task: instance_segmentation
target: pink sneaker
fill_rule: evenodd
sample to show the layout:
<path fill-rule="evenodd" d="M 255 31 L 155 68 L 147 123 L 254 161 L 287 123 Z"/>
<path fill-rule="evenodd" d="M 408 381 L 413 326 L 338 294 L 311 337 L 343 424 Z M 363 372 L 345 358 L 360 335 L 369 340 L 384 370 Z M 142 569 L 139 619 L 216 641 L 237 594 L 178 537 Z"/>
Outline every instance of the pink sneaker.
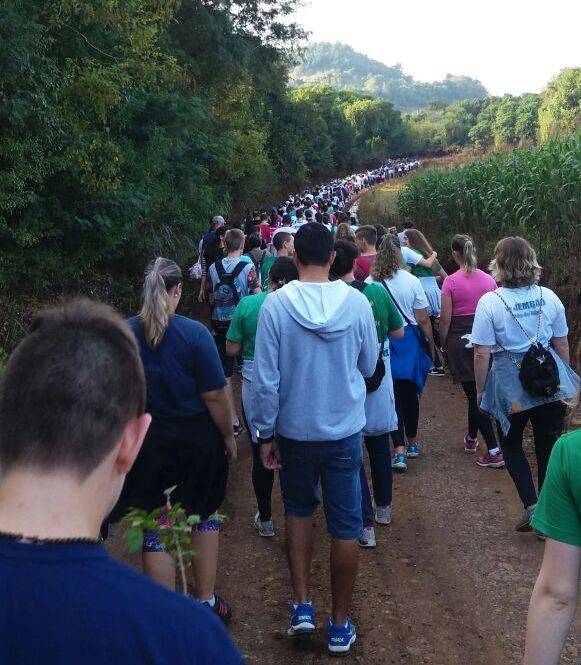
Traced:
<path fill-rule="evenodd" d="M 478 439 L 473 439 L 466 435 L 464 439 L 464 449 L 466 453 L 471 454 L 476 453 L 478 446 Z"/>
<path fill-rule="evenodd" d="M 491 455 L 487 454 L 476 459 L 476 464 L 481 467 L 496 468 L 501 468 L 505 466 L 503 454 L 499 452 L 495 455 Z"/>

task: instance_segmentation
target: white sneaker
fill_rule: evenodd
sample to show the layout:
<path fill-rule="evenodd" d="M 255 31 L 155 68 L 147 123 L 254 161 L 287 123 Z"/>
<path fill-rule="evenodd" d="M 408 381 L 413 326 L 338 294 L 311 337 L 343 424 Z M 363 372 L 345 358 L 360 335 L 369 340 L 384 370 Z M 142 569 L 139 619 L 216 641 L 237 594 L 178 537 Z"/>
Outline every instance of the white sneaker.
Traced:
<path fill-rule="evenodd" d="M 254 526 L 257 530 L 260 537 L 268 538 L 275 536 L 275 529 L 273 520 L 263 521 L 260 520 L 260 514 L 256 513 L 254 520 Z"/>
<path fill-rule="evenodd" d="M 391 513 L 392 508 L 390 504 L 387 506 L 376 506 L 375 522 L 379 524 L 388 525 L 392 522 Z"/>
<path fill-rule="evenodd" d="M 362 535 L 358 541 L 359 546 L 363 548 L 372 548 L 376 547 L 376 539 L 375 532 L 373 527 L 364 527 Z"/>

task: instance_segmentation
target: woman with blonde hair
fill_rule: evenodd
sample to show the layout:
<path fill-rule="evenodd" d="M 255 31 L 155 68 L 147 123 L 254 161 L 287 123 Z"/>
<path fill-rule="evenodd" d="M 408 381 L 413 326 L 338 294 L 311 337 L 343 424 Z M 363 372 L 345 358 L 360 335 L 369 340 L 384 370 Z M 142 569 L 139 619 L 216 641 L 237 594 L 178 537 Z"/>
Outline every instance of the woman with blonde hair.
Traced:
<path fill-rule="evenodd" d="M 442 288 L 440 323 L 440 335 L 442 346 L 446 348 L 448 366 L 455 383 L 460 383 L 468 401 L 468 431 L 464 439 L 464 451 L 469 454 L 476 453 L 478 446 L 477 434 L 480 430 L 488 450 L 487 454 L 477 458 L 476 462 L 480 467 L 500 468 L 504 466 L 504 458 L 499 448 L 491 421 L 478 407 L 476 397 L 476 385 L 474 375 L 474 357 L 472 347 L 466 348 L 466 338 L 472 330 L 477 303 L 483 295 L 498 288 L 492 277 L 477 267 L 477 256 L 472 238 L 466 235 L 457 234 L 452 238 L 451 247 L 453 257 L 459 269 L 445 279 Z"/>
<path fill-rule="evenodd" d="M 411 274 L 418 277 L 429 303 L 428 312 L 432 324 L 435 347 L 434 360 L 434 365 L 429 374 L 436 376 L 444 376 L 443 360 L 438 353 L 441 346 L 439 332 L 439 320 L 441 308 L 441 294 L 438 282 L 446 278 L 447 274 L 435 259 L 430 267 L 426 267 L 420 264 L 408 263 Z M 404 245 L 408 247 L 416 254 L 420 256 L 425 260 L 431 260 L 435 252 L 422 232 L 414 228 L 409 228 L 403 232 Z"/>
<path fill-rule="evenodd" d="M 516 531 L 530 531 L 532 518 L 537 504 L 537 495 L 529 464 L 523 450 L 523 433 L 527 423 L 531 422 L 538 469 L 538 489 L 542 488 L 551 452 L 563 429 L 565 413 L 564 399 L 575 399 L 579 389 L 579 378 L 569 366 L 568 328 L 563 304 L 554 292 L 538 284 L 541 270 L 533 247 L 522 237 L 506 237 L 497 244 L 490 267 L 492 275 L 501 288 L 483 295 L 477 305 L 471 338 L 474 349 L 474 366 L 478 405 L 499 421 L 503 457 L 525 509 L 515 526 Z M 494 360 L 490 368 L 490 354 Z"/>
<path fill-rule="evenodd" d="M 198 553 L 193 562 L 197 598 L 227 623 L 231 617 L 230 607 L 214 593 L 218 553 L 219 523 L 216 514 L 224 499 L 228 470 L 227 452 L 231 458 L 236 458 L 236 447 L 224 374 L 216 346 L 208 329 L 200 323 L 175 314 L 182 294 L 182 272 L 173 261 L 158 257 L 147 268 L 143 290 L 143 305 L 139 315 L 128 321 L 138 342 L 147 384 L 147 410 L 152 416 L 152 423 L 140 453 L 128 478 L 116 513 L 121 515 L 124 508 L 135 507 L 150 511 L 165 505 L 164 490 L 176 486 L 171 501 L 181 503 L 187 513 L 199 515 L 201 522 L 192 531 L 192 548 Z M 172 559 L 164 550 L 155 533 L 144 533 L 143 565 L 144 573 L 169 588 L 175 588 L 175 570 Z"/>
<path fill-rule="evenodd" d="M 433 348 L 432 329 L 428 313 L 428 301 L 419 280 L 404 269 L 402 265 L 402 257 L 397 237 L 389 234 L 384 237 L 377 254 L 368 281 L 376 282 L 386 289 L 404 320 L 404 336 L 400 339 L 390 339 L 390 362 L 394 388 L 396 410 L 398 418 L 398 430 L 391 433 L 395 449 L 393 468 L 400 471 L 407 471 L 407 460 L 419 457 L 419 446 L 417 435 L 419 416 L 419 396 L 423 390 L 428 372 L 432 363 L 431 352 Z"/>
<path fill-rule="evenodd" d="M 338 225 L 335 235 L 335 240 L 347 240 L 356 243 L 356 237 L 354 232 L 352 229 L 350 224 L 346 222 L 343 222 Z"/>

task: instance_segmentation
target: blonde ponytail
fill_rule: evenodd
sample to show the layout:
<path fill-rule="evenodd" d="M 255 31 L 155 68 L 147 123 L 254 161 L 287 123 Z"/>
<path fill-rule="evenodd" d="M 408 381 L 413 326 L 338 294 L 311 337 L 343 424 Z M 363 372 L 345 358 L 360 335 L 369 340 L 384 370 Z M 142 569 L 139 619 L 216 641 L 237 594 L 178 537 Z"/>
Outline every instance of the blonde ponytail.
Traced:
<path fill-rule="evenodd" d="M 142 297 L 143 303 L 139 317 L 143 327 L 146 340 L 151 347 L 157 346 L 161 342 L 169 324 L 169 291 L 183 280 L 180 268 L 172 261 L 158 256 L 148 267 L 146 271 Z"/>
<path fill-rule="evenodd" d="M 477 259 L 476 250 L 472 238 L 466 235 L 458 234 L 453 237 L 451 245 L 453 251 L 455 251 L 461 254 L 463 263 L 463 269 L 469 274 L 474 272 L 477 268 Z"/>

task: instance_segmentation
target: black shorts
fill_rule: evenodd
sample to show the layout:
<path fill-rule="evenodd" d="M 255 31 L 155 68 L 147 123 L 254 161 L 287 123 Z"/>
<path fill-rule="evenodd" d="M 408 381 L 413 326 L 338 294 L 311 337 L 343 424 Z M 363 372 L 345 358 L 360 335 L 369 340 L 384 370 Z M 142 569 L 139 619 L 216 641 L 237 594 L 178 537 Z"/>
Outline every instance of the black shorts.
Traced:
<path fill-rule="evenodd" d="M 173 504 L 180 502 L 188 514 L 194 514 L 205 520 L 219 509 L 224 499 L 228 473 L 228 464 L 223 438 L 207 412 L 197 416 L 181 418 L 154 418 L 137 459 L 127 478 L 124 489 L 111 521 L 116 521 L 122 518 L 129 508 L 139 508 L 151 511 L 165 504 L 164 490 L 176 486 L 171 498 Z"/>
<path fill-rule="evenodd" d="M 231 378 L 233 374 L 234 364 L 234 358 L 227 355 L 226 352 L 226 339 L 227 331 L 218 331 L 214 330 L 213 332 L 214 340 L 218 350 L 224 373 L 226 378 Z"/>

